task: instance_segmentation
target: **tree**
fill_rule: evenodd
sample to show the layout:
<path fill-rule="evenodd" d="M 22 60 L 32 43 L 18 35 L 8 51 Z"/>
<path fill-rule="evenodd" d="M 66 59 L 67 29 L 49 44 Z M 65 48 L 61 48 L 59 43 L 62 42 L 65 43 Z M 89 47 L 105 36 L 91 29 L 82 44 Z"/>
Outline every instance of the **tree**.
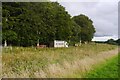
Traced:
<path fill-rule="evenodd" d="M 115 40 L 113 39 L 108 39 L 105 43 L 116 45 L 117 44 Z"/>
<path fill-rule="evenodd" d="M 116 40 L 116 42 L 119 46 L 120 44 L 120 39 Z"/>
<path fill-rule="evenodd" d="M 73 44 L 80 42 L 80 36 L 81 38 L 80 31 L 81 33 L 81 28 L 78 24 L 77 25 L 75 21 L 72 21 L 73 25 L 72 30 L 72 34 L 70 39 L 71 43 L 71 45 L 75 45 Z"/>
<path fill-rule="evenodd" d="M 2 14 L 2 6 L 0 6 L 0 47 L 2 44 L 2 16 L 1 18 Z"/>
<path fill-rule="evenodd" d="M 89 43 L 92 39 L 94 35 L 95 31 L 95 29 L 93 25 L 93 21 L 90 19 L 88 19 L 90 18 L 82 14 L 81 15 L 75 16 L 72 18 L 76 23 L 77 24 L 81 27 L 80 38 L 81 36 L 81 41 L 83 42 L 88 41 Z"/>
<path fill-rule="evenodd" d="M 71 37 L 73 33 L 72 31 L 73 27 L 73 25 L 72 21 L 70 17 L 71 17 L 65 10 L 65 8 L 58 3 L 56 2 L 47 2 L 43 3 L 29 2 L 30 3 L 26 2 L 23 3 L 19 2 L 12 2 L 6 3 L 8 2 L 3 2 L 3 12 L 2 10 L 3 17 L 2 15 L 3 23 L 3 41 L 6 40 L 11 44 L 19 46 L 27 46 L 36 45 L 37 41 L 41 42 L 39 43 L 48 45 L 56 39 L 61 40 L 70 40 Z"/>

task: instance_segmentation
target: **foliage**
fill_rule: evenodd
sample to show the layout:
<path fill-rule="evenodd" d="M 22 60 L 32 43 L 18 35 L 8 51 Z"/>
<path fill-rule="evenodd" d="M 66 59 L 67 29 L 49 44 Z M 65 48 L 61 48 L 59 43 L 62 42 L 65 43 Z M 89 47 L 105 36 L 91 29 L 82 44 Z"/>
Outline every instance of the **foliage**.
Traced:
<path fill-rule="evenodd" d="M 105 43 L 116 45 L 117 45 L 116 41 L 113 39 L 108 39 Z"/>
<path fill-rule="evenodd" d="M 80 37 L 81 37 L 81 41 L 84 42 L 86 41 L 90 42 L 92 39 L 94 35 L 95 31 L 95 29 L 93 25 L 93 21 L 86 16 L 82 14 L 81 15 L 75 16 L 72 18 L 81 28 Z"/>
<path fill-rule="evenodd" d="M 81 36 L 80 31 L 81 33 L 81 28 L 78 24 L 77 25 L 75 21 L 73 21 L 73 27 L 72 31 L 73 33 L 70 40 L 71 42 L 70 41 L 71 45 L 73 42 L 74 44 L 80 42 L 80 38 Z"/>
<path fill-rule="evenodd" d="M 65 8 L 60 5 L 56 2 L 34 3 L 28 3 L 12 2 L 8 2 L 10 3 L 3 2 L 3 12 L 2 10 L 3 17 L 2 15 L 3 23 L 3 41 L 6 40 L 8 42 L 12 41 L 16 43 L 11 43 L 18 46 L 25 46 L 36 45 L 38 38 L 40 43 L 48 45 L 55 39 L 62 40 L 69 40 L 71 35 L 72 35 L 72 31 L 73 27 L 72 20 L 69 18 L 71 17 L 65 10 Z M 6 33 L 9 32 L 10 34 Z"/>
<path fill-rule="evenodd" d="M 91 41 L 95 32 L 95 31 L 92 20 L 90 20 L 87 16 L 83 15 L 74 16 L 71 20 L 71 16 L 68 13 L 63 6 L 62 6 L 57 2 L 39 2 L 41 3 L 33 2 L 23 2 L 25 3 L 17 2 L 12 2 L 6 3 L 8 2 L 3 2 L 2 11 L 2 20 L 3 28 L 2 26 L 3 33 L 3 37 L 2 41 L 5 42 L 3 41 L 7 40 L 7 43 L 10 44 L 17 46 L 29 46 L 36 45 L 39 40 L 40 44 L 45 44 L 48 46 L 50 46 L 54 39 L 55 40 L 63 40 L 67 41 L 71 44 L 74 43 L 78 43 L 80 40 L 81 38 L 82 42 L 87 41 Z"/>
<path fill-rule="evenodd" d="M 2 45 L 2 8 L 0 3 L 0 45 Z"/>
<path fill-rule="evenodd" d="M 120 44 L 120 39 L 116 40 L 116 42 L 119 46 Z"/>

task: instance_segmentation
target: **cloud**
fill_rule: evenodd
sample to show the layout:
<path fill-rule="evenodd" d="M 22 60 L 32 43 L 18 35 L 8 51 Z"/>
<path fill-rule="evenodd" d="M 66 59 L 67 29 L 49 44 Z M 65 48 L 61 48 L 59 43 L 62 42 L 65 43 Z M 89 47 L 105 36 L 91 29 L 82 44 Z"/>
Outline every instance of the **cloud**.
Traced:
<path fill-rule="evenodd" d="M 98 0 L 100 1 L 92 2 L 60 2 L 61 5 L 65 7 L 66 11 L 68 11 L 71 16 L 79 15 L 80 14 L 84 14 L 88 16 L 89 16 L 89 18 L 93 20 L 95 28 L 96 28 L 96 32 L 95 35 L 99 35 L 104 37 L 107 36 L 105 37 L 110 37 L 110 35 L 114 38 L 113 36 L 118 36 L 118 2 L 103 2 L 103 0 Z M 109 0 L 111 1 L 113 0 Z"/>
<path fill-rule="evenodd" d="M 107 41 L 108 39 L 112 39 L 116 40 L 119 39 L 115 36 L 106 36 L 102 37 L 95 37 L 91 40 L 94 41 Z"/>
<path fill-rule="evenodd" d="M 54 2 L 56 1 L 61 2 L 118 2 L 120 0 L 49 0 Z"/>
<path fill-rule="evenodd" d="M 120 3 L 119 1 L 118 8 L 118 23 L 119 27 L 118 25 L 118 32 L 119 30 L 118 35 L 119 39 L 120 37 Z"/>

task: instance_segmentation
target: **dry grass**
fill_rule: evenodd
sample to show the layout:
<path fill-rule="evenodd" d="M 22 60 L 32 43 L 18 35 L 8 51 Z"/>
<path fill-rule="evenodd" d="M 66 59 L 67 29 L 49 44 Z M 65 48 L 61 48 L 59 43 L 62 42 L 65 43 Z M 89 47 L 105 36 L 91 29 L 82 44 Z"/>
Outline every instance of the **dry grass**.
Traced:
<path fill-rule="evenodd" d="M 118 50 L 113 50 L 113 49 L 118 48 L 116 46 L 113 45 L 107 45 L 107 44 L 87 44 L 87 45 L 83 45 L 79 47 L 69 47 L 69 48 L 45 48 L 45 49 L 36 49 L 36 48 L 23 48 L 23 47 L 13 47 L 12 49 L 8 48 L 6 49 L 6 48 L 3 48 L 2 61 L 4 63 L 2 65 L 3 70 L 2 70 L 3 71 L 2 77 L 8 78 L 8 77 L 12 77 L 12 78 L 14 77 L 14 78 L 19 77 L 19 78 L 22 77 L 22 78 L 25 77 L 25 78 L 28 78 L 29 77 L 41 78 L 42 77 L 42 78 L 46 78 L 46 77 L 54 77 L 55 78 L 55 77 L 68 77 L 68 75 L 73 75 L 73 74 L 77 73 L 78 70 L 80 70 L 82 74 L 83 72 L 85 72 L 91 69 L 92 65 L 95 64 L 103 60 L 107 59 L 108 58 L 116 54 L 115 54 L 112 53 L 117 53 L 117 52 L 113 52 L 113 51 L 118 51 Z M 104 52 L 105 51 L 113 50 L 113 51 L 110 51 L 110 52 Z M 104 53 L 102 53 L 103 51 Z"/>
<path fill-rule="evenodd" d="M 106 51 L 108 52 L 103 52 L 100 54 L 94 56 L 88 57 L 86 57 L 83 59 L 75 61 L 75 64 L 72 65 L 77 66 L 76 68 L 77 70 L 76 69 L 74 73 L 67 76 L 68 77 L 75 77 L 77 76 L 72 76 L 78 74 L 79 72 L 79 78 L 85 75 L 82 73 L 85 73 L 91 70 L 92 68 L 93 70 L 93 66 L 95 66 L 97 64 L 105 61 L 112 57 L 117 55 L 118 51 L 118 49 L 114 49 L 116 50 Z M 71 65 L 71 67 L 72 67 L 72 66 Z M 81 75 L 81 76 L 80 77 L 80 75 Z M 66 77 L 66 76 L 65 75 L 65 77 Z"/>

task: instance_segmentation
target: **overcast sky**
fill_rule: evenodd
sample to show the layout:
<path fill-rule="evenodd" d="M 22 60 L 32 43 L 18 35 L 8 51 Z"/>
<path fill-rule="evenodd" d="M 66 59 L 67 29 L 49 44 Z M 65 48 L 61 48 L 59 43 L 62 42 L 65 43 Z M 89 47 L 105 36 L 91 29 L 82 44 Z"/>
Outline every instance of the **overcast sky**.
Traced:
<path fill-rule="evenodd" d="M 58 1 L 61 5 L 65 7 L 66 11 L 68 11 L 71 16 L 75 16 L 80 14 L 84 14 L 88 16 L 89 18 L 93 20 L 95 28 L 96 28 L 96 32 L 94 37 L 93 40 L 101 41 L 105 41 L 112 38 L 115 39 L 119 38 L 118 37 L 118 0 L 103 0 L 105 1 L 101 0 L 93 0 L 91 3 L 90 0 L 86 0 L 82 1 L 84 0 L 79 1 L 81 0 L 70 1 L 64 0 L 64 2 L 62 1 Z"/>

